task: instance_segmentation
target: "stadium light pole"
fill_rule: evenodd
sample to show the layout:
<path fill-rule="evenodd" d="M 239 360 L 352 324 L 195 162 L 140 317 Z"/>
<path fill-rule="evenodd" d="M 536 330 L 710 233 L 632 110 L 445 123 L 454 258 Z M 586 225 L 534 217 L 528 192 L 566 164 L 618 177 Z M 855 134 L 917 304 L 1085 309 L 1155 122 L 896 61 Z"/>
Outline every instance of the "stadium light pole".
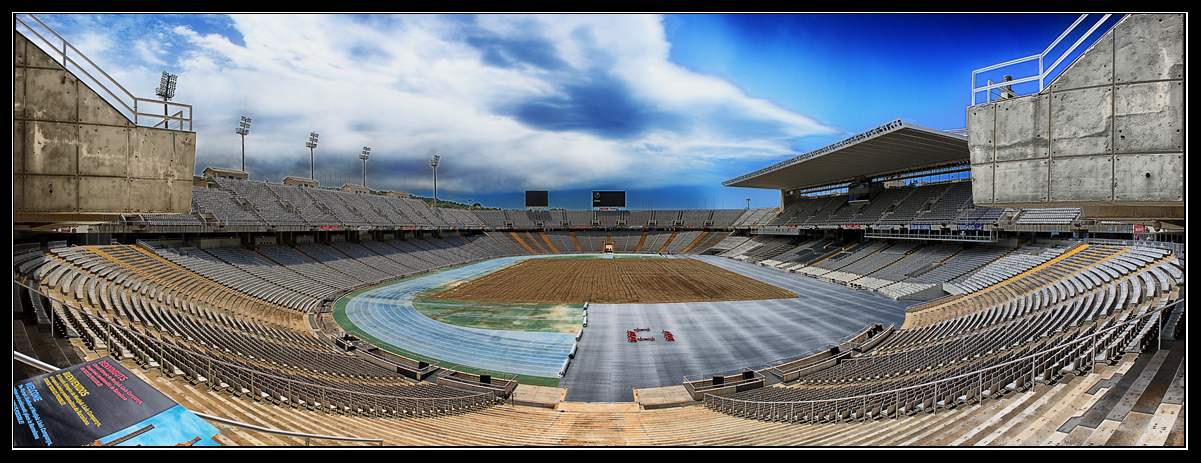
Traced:
<path fill-rule="evenodd" d="M 430 164 L 433 169 L 434 203 L 434 207 L 436 211 L 437 208 L 437 188 L 436 181 L 437 183 L 436 168 L 438 167 L 440 160 L 440 156 L 435 154 L 431 160 L 430 159 Z"/>
<path fill-rule="evenodd" d="M 164 103 L 164 128 L 169 129 L 169 111 L 167 102 L 174 97 L 176 86 L 177 76 L 163 71 L 160 82 L 160 86 L 156 89 L 155 94 L 163 99 Z"/>
<path fill-rule="evenodd" d="M 239 126 L 236 130 L 236 133 L 240 134 L 242 138 L 242 172 L 245 172 L 245 136 L 249 134 L 251 125 L 252 119 L 245 116 L 241 116 L 241 120 Z"/>
<path fill-rule="evenodd" d="M 366 160 L 370 157 L 370 147 L 364 147 L 362 154 L 359 155 L 359 159 L 363 160 L 363 185 L 366 189 L 365 174 L 365 164 Z"/>
<path fill-rule="evenodd" d="M 306 143 L 306 147 L 310 147 L 310 179 L 315 181 L 314 170 L 314 150 L 317 146 L 319 134 L 311 132 L 309 141 Z"/>

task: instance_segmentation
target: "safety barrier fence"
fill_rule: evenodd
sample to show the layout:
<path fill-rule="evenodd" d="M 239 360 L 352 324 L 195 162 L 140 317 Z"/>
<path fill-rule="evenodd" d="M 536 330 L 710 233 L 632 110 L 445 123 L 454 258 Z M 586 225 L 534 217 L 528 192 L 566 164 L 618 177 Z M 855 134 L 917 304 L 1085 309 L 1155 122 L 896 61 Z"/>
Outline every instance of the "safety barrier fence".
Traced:
<path fill-rule="evenodd" d="M 1097 360 L 1111 360 L 1097 356 L 1106 348 L 1099 344 L 1114 345 L 1107 341 L 1120 332 L 1139 332 L 1137 327 L 1153 320 L 1162 324 L 1164 319 L 1160 314 L 1169 312 L 1185 300 L 1181 299 L 1156 310 L 1150 311 L 1104 329 L 1044 348 L 1039 351 L 970 372 L 928 382 L 867 394 L 818 400 L 786 401 L 747 400 L 706 394 L 703 399 L 705 406 L 713 410 L 737 416 L 772 421 L 795 422 L 816 422 L 893 417 L 923 411 L 934 413 L 940 408 L 945 409 L 998 394 L 1002 388 L 1013 389 L 1048 381 L 1065 370 L 1084 371 L 1094 367 Z M 1078 362 L 1088 362 L 1088 367 Z"/>
<path fill-rule="evenodd" d="M 109 98 L 105 99 L 120 106 L 118 110 L 137 125 L 144 126 L 161 127 L 171 130 L 171 122 L 177 123 L 177 130 L 192 131 L 193 106 L 166 101 L 135 97 L 86 56 L 38 18 L 31 14 L 14 15 L 14 26 L 21 25 L 53 52 L 47 52 L 52 56 L 57 55 L 63 68 L 70 72 L 80 74 L 94 83 L 93 90 L 102 90 Z M 138 103 L 155 107 L 163 104 L 164 114 L 155 114 L 139 112 Z M 45 34 L 52 36 L 53 42 L 37 31 L 34 26 L 40 26 Z M 22 21 L 21 15 L 27 17 L 31 22 Z M 175 108 L 176 112 L 169 116 L 170 108 Z M 146 122 L 147 117 L 153 123 Z M 92 75 L 98 74 L 101 78 Z"/>
<path fill-rule="evenodd" d="M 1050 66 L 1045 66 L 1044 62 L 1056 46 L 1084 21 L 1088 14 L 1083 14 L 1041 53 L 974 70 L 972 76 L 971 106 L 978 104 L 976 100 L 977 94 L 981 92 L 987 92 L 985 102 L 993 102 L 993 89 L 1000 90 L 1004 93 L 1011 93 L 1012 85 L 1038 81 L 1038 92 L 1044 91 L 1047 80 L 1052 79 L 1060 69 L 1059 65 L 1077 48 L 1092 36 L 1112 15 L 1108 14 L 1104 15 L 1070 47 L 1058 56 Z M 998 82 L 988 81 L 987 85 L 977 86 L 977 77 L 982 73 L 1030 62 L 1037 61 L 1039 70 L 1036 74 Z M 1100 38 L 1096 37 L 1093 41 Z"/>

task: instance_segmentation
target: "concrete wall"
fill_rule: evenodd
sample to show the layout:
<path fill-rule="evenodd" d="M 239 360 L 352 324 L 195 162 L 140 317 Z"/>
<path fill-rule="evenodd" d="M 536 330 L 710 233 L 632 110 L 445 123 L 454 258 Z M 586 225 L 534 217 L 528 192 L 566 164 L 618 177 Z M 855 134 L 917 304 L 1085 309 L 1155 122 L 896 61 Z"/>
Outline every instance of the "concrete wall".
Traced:
<path fill-rule="evenodd" d="M 196 140 L 196 133 L 136 126 L 88 86 L 95 83 L 77 78 L 20 33 L 14 30 L 13 133 L 13 202 L 15 222 L 104 218 L 123 213 L 186 213 L 190 211 Z"/>
<path fill-rule="evenodd" d="M 975 204 L 994 207 L 1030 207 L 1081 206 L 1087 218 L 1183 219 L 1184 167 L 1184 27 L 1182 14 L 1129 15 L 1095 43 L 1041 93 L 968 107 L 967 122 Z"/>

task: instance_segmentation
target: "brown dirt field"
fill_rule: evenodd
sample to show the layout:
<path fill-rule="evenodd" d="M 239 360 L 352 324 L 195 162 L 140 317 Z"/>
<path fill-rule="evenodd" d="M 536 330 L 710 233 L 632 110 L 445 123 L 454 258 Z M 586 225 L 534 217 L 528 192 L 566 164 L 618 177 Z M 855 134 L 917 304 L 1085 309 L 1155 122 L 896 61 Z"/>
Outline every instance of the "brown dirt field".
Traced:
<path fill-rule="evenodd" d="M 440 299 L 534 303 L 665 303 L 752 300 L 794 298 L 793 293 L 697 260 L 687 259 L 529 259 L 509 268 L 428 297 Z"/>

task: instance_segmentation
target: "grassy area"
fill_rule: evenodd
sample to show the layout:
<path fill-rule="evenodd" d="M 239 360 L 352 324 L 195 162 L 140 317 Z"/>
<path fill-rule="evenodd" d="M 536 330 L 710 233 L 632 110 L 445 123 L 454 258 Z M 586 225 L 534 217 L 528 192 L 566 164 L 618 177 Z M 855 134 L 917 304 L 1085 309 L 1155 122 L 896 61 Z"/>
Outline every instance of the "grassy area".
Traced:
<path fill-rule="evenodd" d="M 541 257 L 539 258 L 552 259 L 595 259 L 604 258 L 604 254 L 591 254 L 587 255 L 575 254 L 569 254 L 567 255 L 560 255 Z M 656 254 L 643 255 L 641 254 L 611 254 L 615 258 L 664 258 L 663 256 Z"/>
<path fill-rule="evenodd" d="M 563 333 L 575 333 L 580 329 L 583 304 L 541 303 L 523 303 L 483 301 L 463 301 L 440 299 L 430 299 L 428 297 L 451 288 L 453 284 L 430 289 L 416 296 L 413 301 L 414 308 L 431 319 L 456 326 L 471 328 L 520 331 Z"/>
<path fill-rule="evenodd" d="M 574 328 L 577 332 L 582 317 L 578 317 L 569 322 L 564 320 L 543 320 L 523 318 L 503 318 L 495 317 L 446 314 L 425 314 L 434 320 L 452 325 L 482 329 L 535 332 L 560 333 L 566 332 L 571 333 L 576 331 L 563 331 L 574 324 Z"/>

